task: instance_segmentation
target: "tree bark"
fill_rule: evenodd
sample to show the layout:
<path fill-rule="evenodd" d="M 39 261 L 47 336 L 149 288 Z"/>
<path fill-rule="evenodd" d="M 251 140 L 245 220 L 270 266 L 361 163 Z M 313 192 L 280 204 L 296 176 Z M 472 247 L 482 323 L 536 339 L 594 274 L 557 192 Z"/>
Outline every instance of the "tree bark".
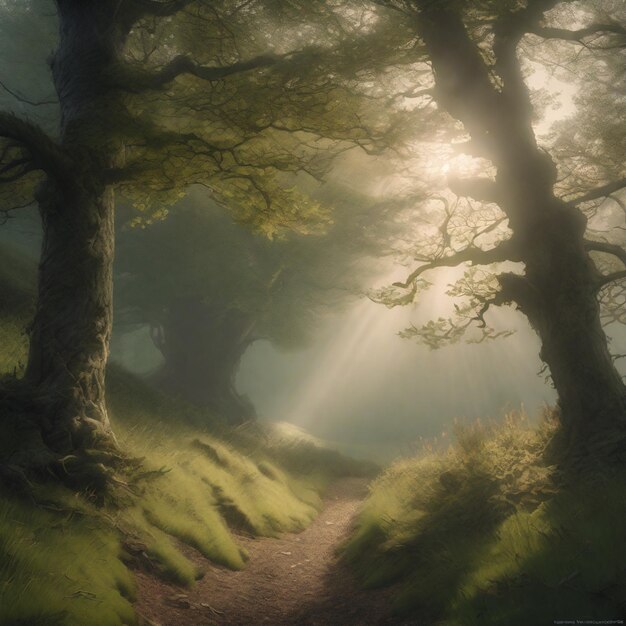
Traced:
<path fill-rule="evenodd" d="M 93 447 L 112 439 L 105 403 L 105 368 L 108 357 L 112 320 L 112 284 L 114 199 L 111 189 L 61 189 L 49 182 L 39 191 L 44 237 L 40 263 L 37 308 L 30 336 L 30 349 L 25 381 L 42 400 L 44 441 L 53 449 L 62 452 Z"/>
<path fill-rule="evenodd" d="M 107 134 L 115 109 L 114 94 L 109 93 L 104 78 L 121 51 L 126 35 L 114 21 L 116 2 L 109 0 L 90 2 L 75 0 L 57 0 L 60 25 L 60 41 L 52 62 L 53 76 L 61 107 L 60 145 L 76 165 L 68 180 L 47 180 L 38 192 L 44 235 L 39 270 L 37 308 L 30 335 L 30 353 L 24 381 L 36 399 L 44 442 L 55 452 L 65 453 L 115 445 L 105 405 L 105 373 L 112 323 L 112 273 L 114 250 L 114 191 L 103 179 L 103 171 L 117 162 L 116 150 Z"/>
<path fill-rule="evenodd" d="M 609 352 L 607 338 L 602 327 L 598 299 L 599 273 L 584 247 L 584 217 L 553 198 L 551 204 L 556 208 L 545 210 L 546 219 L 539 221 L 528 237 L 518 242 L 526 270 L 522 277 L 506 274 L 500 277 L 504 295 L 524 312 L 541 339 L 541 358 L 549 366 L 553 382 L 557 391 L 563 429 L 572 446 L 581 447 L 607 434 L 626 430 L 626 388 Z"/>
<path fill-rule="evenodd" d="M 207 305 L 200 298 L 188 297 L 172 302 L 162 323 L 153 328 L 152 336 L 155 344 L 165 358 L 163 369 L 156 377 L 159 385 L 197 406 L 208 408 L 232 424 L 239 424 L 255 419 L 256 415 L 254 408 L 248 398 L 237 393 L 235 379 L 243 354 L 255 339 L 252 333 L 254 323 L 248 315 L 236 310 L 225 310 L 219 307 Z"/>

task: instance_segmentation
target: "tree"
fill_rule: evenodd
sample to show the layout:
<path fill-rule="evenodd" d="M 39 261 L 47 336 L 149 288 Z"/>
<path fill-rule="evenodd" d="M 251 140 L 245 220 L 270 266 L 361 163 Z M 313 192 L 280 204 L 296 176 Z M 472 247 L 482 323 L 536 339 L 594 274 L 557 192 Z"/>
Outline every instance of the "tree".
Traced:
<path fill-rule="evenodd" d="M 0 113 L 0 192 L 8 211 L 37 199 L 44 229 L 36 313 L 30 332 L 30 352 L 24 380 L 6 382 L 3 394 L 4 411 L 27 416 L 54 458 L 95 448 L 116 448 L 106 411 L 104 379 L 111 332 L 115 194 L 122 195 L 137 207 L 158 215 L 193 183 L 206 186 L 215 201 L 231 210 L 237 219 L 271 235 L 284 227 L 310 233 L 327 219 L 319 206 L 294 188 L 291 176 L 298 172 L 317 178 L 325 171 L 338 143 L 349 138 L 367 150 L 376 151 L 378 142 L 392 132 L 385 121 L 351 105 L 356 96 L 327 78 L 320 60 L 325 45 L 339 32 L 346 38 L 350 20 L 333 25 L 332 15 L 320 26 L 327 13 L 324 3 L 310 3 L 306 11 L 290 3 L 184 0 L 104 0 L 97 2 L 58 0 L 59 41 L 50 63 L 61 114 L 57 133 L 49 133 L 34 123 L 8 112 Z M 318 18 L 317 26 L 302 27 L 306 14 Z"/>
<path fill-rule="evenodd" d="M 184 398 L 191 403 L 207 407 L 236 425 L 255 416 L 253 405 L 236 391 L 235 379 L 242 356 L 255 341 L 266 340 L 283 349 L 294 350 L 309 344 L 329 317 L 353 301 L 367 289 L 374 265 L 400 227 L 391 218 L 397 211 L 396 207 L 383 207 L 376 199 L 335 182 L 320 187 L 315 194 L 316 199 L 333 208 L 333 222 L 322 236 L 309 236 L 292 233 L 273 241 L 240 227 L 218 207 L 211 204 L 211 197 L 198 188 L 171 210 L 168 218 L 143 228 L 122 227 L 118 237 L 115 329 L 120 333 L 143 326 L 149 327 L 152 340 L 164 359 L 163 366 L 151 377 L 159 387 Z"/>
<path fill-rule="evenodd" d="M 445 112 L 449 119 L 440 132 L 447 143 L 448 164 L 430 178 L 430 188 L 422 205 L 434 225 L 418 244 L 413 258 L 421 263 L 405 279 L 378 296 L 389 305 L 413 300 L 427 284 L 422 277 L 431 270 L 462 265 L 489 266 L 499 263 L 523 263 L 523 271 L 503 271 L 492 278 L 474 266 L 449 292 L 466 298 L 466 304 L 456 308 L 457 316 L 405 331 L 405 336 L 421 336 L 433 345 L 456 338 L 472 323 L 488 328 L 484 317 L 491 305 L 513 304 L 523 312 L 542 341 L 541 357 L 549 367 L 558 396 L 564 432 L 573 449 L 579 451 L 613 432 L 623 433 L 626 426 L 626 390 L 610 354 L 600 318 L 599 296 L 604 288 L 625 277 L 626 254 L 620 244 L 593 238 L 592 204 L 612 197 L 625 187 L 623 126 L 611 125 L 624 111 L 617 87 L 624 66 L 610 57 L 622 54 L 626 30 L 619 20 L 625 17 L 622 3 L 592 1 L 573 3 L 551 0 L 458 2 L 454 0 L 382 0 L 376 4 L 413 25 L 415 63 L 431 69 L 414 89 L 425 94 L 421 107 Z M 549 97 L 529 88 L 528 81 L 539 73 L 558 72 L 560 67 L 581 82 L 578 114 L 583 118 L 585 131 L 568 119 L 543 146 L 537 142 L 535 124 Z M 602 274 L 593 254 L 597 252 L 611 255 L 622 268 Z M 445 172 L 455 160 L 464 164 L 458 172 Z M 617 115 L 605 115 L 606 105 Z M 473 171 L 486 175 L 472 179 Z"/>

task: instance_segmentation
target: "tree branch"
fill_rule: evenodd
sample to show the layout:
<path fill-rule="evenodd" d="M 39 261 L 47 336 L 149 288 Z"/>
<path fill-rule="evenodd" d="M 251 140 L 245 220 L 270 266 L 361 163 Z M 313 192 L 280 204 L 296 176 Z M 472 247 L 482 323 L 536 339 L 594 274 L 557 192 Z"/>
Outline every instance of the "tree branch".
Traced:
<path fill-rule="evenodd" d="M 0 137 L 8 139 L 25 149 L 29 156 L 30 165 L 25 167 L 30 171 L 38 169 L 59 180 L 66 178 L 70 169 L 68 157 L 58 145 L 39 127 L 17 117 L 10 113 L 0 112 Z"/>
<path fill-rule="evenodd" d="M 614 272 L 607 275 L 603 275 L 597 282 L 596 284 L 598 288 L 601 288 L 612 282 L 622 279 L 626 278 L 626 270 L 622 270 L 620 271 Z"/>
<path fill-rule="evenodd" d="M 488 250 L 484 250 L 473 246 L 464 249 L 447 256 L 434 259 L 415 269 L 407 278 L 404 282 L 399 282 L 393 283 L 393 286 L 400 287 L 406 289 L 410 287 L 420 275 L 427 271 L 442 267 L 455 267 L 465 263 L 469 263 L 473 265 L 488 265 L 493 263 L 509 261 L 517 261 L 521 260 L 511 240 L 509 239 Z"/>
<path fill-rule="evenodd" d="M 557 5 L 558 0 L 529 0 L 526 7 L 520 10 L 505 12 L 497 19 L 494 25 L 494 40 L 493 49 L 495 57 L 495 69 L 502 80 L 502 93 L 509 105 L 523 114 L 523 118 L 529 122 L 532 114 L 532 107 L 529 90 L 526 84 L 520 63 L 517 56 L 517 47 L 523 36 L 539 23 L 545 12 Z"/>
<path fill-rule="evenodd" d="M 239 74 L 253 70 L 273 66 L 283 57 L 277 55 L 267 54 L 258 56 L 248 60 L 221 67 L 203 66 L 198 64 L 190 57 L 183 55 L 178 56 L 158 70 L 152 73 L 141 70 L 129 73 L 125 70 L 123 80 L 113 79 L 113 87 L 123 89 L 130 92 L 137 93 L 150 90 L 157 90 L 166 86 L 177 78 L 184 75 L 191 75 L 206 81 L 217 81 L 233 75 Z"/>
<path fill-rule="evenodd" d="M 472 321 L 478 321 L 479 328 L 483 329 L 487 327 L 487 323 L 484 317 L 492 305 L 493 306 L 501 306 L 506 303 L 505 295 L 504 296 L 502 291 L 495 293 L 491 298 L 479 297 L 477 298 L 481 303 L 481 307 Z"/>
<path fill-rule="evenodd" d="M 18 101 L 31 106 L 36 106 L 51 105 L 58 104 L 58 100 L 34 101 L 28 99 L 23 96 L 17 92 L 9 88 L 4 82 L 0 81 L 0 87 L 8 93 Z"/>
<path fill-rule="evenodd" d="M 602 252 L 603 253 L 610 254 L 617 258 L 626 266 L 626 250 L 619 245 L 606 242 L 586 240 L 584 242 L 585 249 L 588 251 Z"/>
<path fill-rule="evenodd" d="M 626 178 L 609 183 L 600 187 L 591 190 L 585 194 L 577 197 L 572 200 L 567 202 L 568 205 L 575 206 L 579 204 L 608 196 L 626 187 Z"/>
<path fill-rule="evenodd" d="M 593 24 L 580 30 L 571 30 L 556 28 L 533 26 L 528 32 L 546 39 L 559 39 L 569 41 L 580 41 L 589 36 L 604 33 L 626 35 L 626 28 L 619 24 L 616 23 L 612 24 Z"/>

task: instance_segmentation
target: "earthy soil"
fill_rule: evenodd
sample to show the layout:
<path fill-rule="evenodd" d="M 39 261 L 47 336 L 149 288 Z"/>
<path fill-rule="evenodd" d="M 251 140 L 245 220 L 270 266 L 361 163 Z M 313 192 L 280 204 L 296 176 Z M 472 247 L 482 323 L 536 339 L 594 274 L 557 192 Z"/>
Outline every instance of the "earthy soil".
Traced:
<path fill-rule="evenodd" d="M 191 590 L 185 590 L 157 579 L 141 571 L 136 573 L 139 589 L 136 610 L 150 623 L 162 626 L 253 626 L 265 624 L 271 626 L 340 626 L 419 625 L 418 621 L 406 621 L 391 617 L 389 591 L 362 591 L 349 572 L 336 558 L 335 549 L 347 536 L 360 503 L 366 495 L 366 481 L 359 479 L 343 479 L 332 486 L 327 493 L 324 509 L 313 523 L 301 533 L 284 535 L 279 538 L 238 538 L 240 543 L 249 553 L 250 559 L 245 570 L 235 572 L 211 563 L 190 547 L 182 547 L 187 557 L 193 560 L 206 574 Z"/>

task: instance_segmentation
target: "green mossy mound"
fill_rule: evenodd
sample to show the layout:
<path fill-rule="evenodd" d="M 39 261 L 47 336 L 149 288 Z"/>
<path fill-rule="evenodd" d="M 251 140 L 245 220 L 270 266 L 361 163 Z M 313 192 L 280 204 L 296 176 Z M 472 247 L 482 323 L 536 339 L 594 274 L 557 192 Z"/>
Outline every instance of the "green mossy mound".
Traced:
<path fill-rule="evenodd" d="M 521 626 L 551 624 L 557 619 L 606 620 L 625 618 L 626 609 L 626 472 L 616 468 L 578 468 L 577 473 L 567 474 L 545 463 L 546 453 L 559 424 L 548 412 L 538 427 L 532 427 L 523 415 L 511 414 L 499 425 L 476 424 L 457 428 L 457 443 L 444 453 L 426 449 L 421 456 L 397 462 L 373 482 L 355 533 L 343 549 L 343 558 L 352 566 L 367 587 L 396 584 L 395 607 L 399 615 L 415 614 L 426 623 L 450 626 Z"/>

